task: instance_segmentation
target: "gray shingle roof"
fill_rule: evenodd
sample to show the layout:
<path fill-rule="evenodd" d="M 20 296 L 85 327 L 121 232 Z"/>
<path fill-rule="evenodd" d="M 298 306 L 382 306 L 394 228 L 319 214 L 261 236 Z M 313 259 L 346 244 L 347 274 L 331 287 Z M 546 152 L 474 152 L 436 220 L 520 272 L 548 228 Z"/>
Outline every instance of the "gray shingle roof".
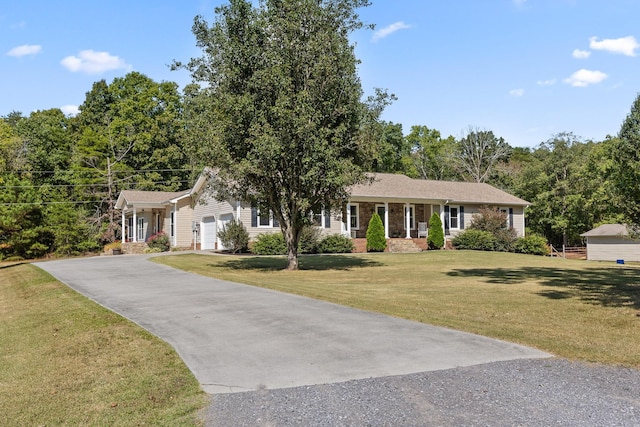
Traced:
<path fill-rule="evenodd" d="M 353 187 L 351 193 L 352 198 L 405 199 L 440 201 L 448 201 L 452 203 L 465 203 L 499 205 L 530 205 L 527 201 L 514 196 L 486 183 L 442 181 L 414 179 L 400 174 L 377 173 L 371 175 L 375 178 L 371 184 L 361 184 Z"/>
<path fill-rule="evenodd" d="M 147 191 L 130 190 L 123 190 L 118 198 L 124 198 L 128 204 L 163 204 L 167 203 L 172 199 L 187 195 L 191 190 L 186 190 L 178 192 Z"/>
<path fill-rule="evenodd" d="M 610 236 L 628 236 L 628 231 L 626 226 L 621 224 L 605 224 L 580 235 L 585 237 Z"/>

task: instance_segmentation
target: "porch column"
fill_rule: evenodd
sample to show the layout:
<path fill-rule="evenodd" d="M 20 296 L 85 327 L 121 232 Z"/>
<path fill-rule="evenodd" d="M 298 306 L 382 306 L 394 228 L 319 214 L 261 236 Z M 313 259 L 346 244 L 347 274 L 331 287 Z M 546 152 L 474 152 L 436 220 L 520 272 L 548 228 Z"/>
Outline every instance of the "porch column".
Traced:
<path fill-rule="evenodd" d="M 121 241 L 122 243 L 126 243 L 126 235 L 125 230 L 126 232 L 126 226 L 125 211 L 124 207 L 123 207 L 121 215 Z"/>
<path fill-rule="evenodd" d="M 241 203 L 240 201 L 236 201 L 236 221 L 240 222 L 241 210 Z"/>
<path fill-rule="evenodd" d="M 135 244 L 137 241 L 137 210 L 134 206 L 133 211 L 133 240 L 132 240 Z"/>
<path fill-rule="evenodd" d="M 439 213 L 442 225 L 442 228 L 443 236 L 445 236 L 445 241 L 446 239 L 446 232 L 445 228 L 446 228 L 445 224 L 444 209 L 444 205 L 440 204 L 439 207 L 440 211 Z"/>
<path fill-rule="evenodd" d="M 410 227 L 411 223 L 410 222 L 411 218 L 410 205 L 409 203 L 405 203 L 405 218 L 406 234 L 406 238 L 409 239 L 411 238 L 411 231 Z"/>
<path fill-rule="evenodd" d="M 384 222 L 385 238 L 389 240 L 389 206 L 388 202 L 385 202 L 384 205 L 385 209 Z"/>
<path fill-rule="evenodd" d="M 351 214 L 350 203 L 347 203 L 346 208 L 346 219 L 345 230 L 348 237 L 351 237 Z"/>

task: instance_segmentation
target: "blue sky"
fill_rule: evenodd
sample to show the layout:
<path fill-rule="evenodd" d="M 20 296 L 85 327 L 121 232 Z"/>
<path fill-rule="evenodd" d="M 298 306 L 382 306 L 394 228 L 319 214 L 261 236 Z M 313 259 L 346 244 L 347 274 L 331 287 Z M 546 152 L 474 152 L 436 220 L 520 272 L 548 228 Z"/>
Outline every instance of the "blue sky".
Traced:
<path fill-rule="evenodd" d="M 361 31 L 353 35 L 358 58 L 362 61 L 359 71 L 365 93 L 371 94 L 374 87 L 386 88 L 400 98 L 384 114 L 383 119 L 402 124 L 405 135 L 413 125 L 424 125 L 459 138 L 470 126 L 491 130 L 514 146 L 535 146 L 559 132 L 571 132 L 585 139 L 602 140 L 607 134 L 616 135 L 640 90 L 640 26 L 636 23 L 640 12 L 640 0 L 372 0 L 372 6 L 359 10 L 363 20 L 376 25 L 376 31 Z M 170 80 L 183 85 L 189 81 L 187 72 L 171 72 L 167 67 L 174 59 L 185 60 L 200 54 L 191 31 L 194 16 L 200 14 L 213 21 L 213 9 L 223 0 L 155 0 L 111 1 L 30 0 L 5 2 L 0 9 L 0 116 L 15 110 L 27 115 L 34 110 L 58 107 L 69 114 L 81 103 L 94 82 L 103 79 L 108 82 L 133 70 L 143 73 L 157 81 Z"/>

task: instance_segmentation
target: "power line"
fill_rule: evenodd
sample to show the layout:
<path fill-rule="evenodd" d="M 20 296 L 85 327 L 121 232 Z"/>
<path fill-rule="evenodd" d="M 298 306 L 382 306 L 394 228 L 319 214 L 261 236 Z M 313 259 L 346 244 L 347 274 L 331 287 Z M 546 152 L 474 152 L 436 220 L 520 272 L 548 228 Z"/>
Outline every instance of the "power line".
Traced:
<path fill-rule="evenodd" d="M 187 168 L 182 168 L 178 169 L 154 169 L 118 170 L 112 170 L 111 173 L 132 173 L 155 172 L 175 172 L 186 171 L 197 172 L 197 169 Z M 60 171 L 44 171 L 22 170 L 17 170 L 12 173 L 19 173 L 24 174 L 28 173 L 37 174 L 50 174 L 55 173 Z M 85 171 L 77 171 L 71 171 L 81 173 L 89 172 L 89 170 Z"/>
<path fill-rule="evenodd" d="M 0 186 L 0 189 L 11 189 L 32 188 L 51 187 L 55 188 L 66 187 L 108 187 L 108 184 L 44 184 L 40 185 L 30 185 L 8 186 Z M 185 183 L 191 182 L 187 180 L 179 180 L 177 181 L 162 181 L 142 182 L 138 182 L 128 183 L 129 186 L 136 186 L 142 184 L 148 185 L 149 184 L 162 184 Z"/>

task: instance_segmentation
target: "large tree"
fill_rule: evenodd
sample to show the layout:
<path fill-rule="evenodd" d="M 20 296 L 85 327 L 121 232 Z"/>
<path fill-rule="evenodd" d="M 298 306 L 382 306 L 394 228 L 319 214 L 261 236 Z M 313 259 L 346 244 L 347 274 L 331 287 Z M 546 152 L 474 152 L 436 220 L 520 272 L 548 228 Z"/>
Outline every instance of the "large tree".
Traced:
<path fill-rule="evenodd" d="M 358 63 L 348 37 L 353 31 L 363 26 L 355 10 L 369 4 L 368 0 L 264 0 L 255 8 L 249 0 L 231 0 L 228 5 L 216 8 L 216 18 L 211 27 L 203 17 L 195 17 L 193 31 L 203 55 L 184 64 L 174 63 L 175 67 L 185 67 L 191 72 L 194 82 L 202 85 L 198 102 L 189 101 L 204 111 L 190 130 L 202 135 L 202 142 L 212 146 L 210 164 L 217 169 L 215 184 L 219 198 L 233 197 L 268 206 L 280 224 L 288 249 L 288 269 L 298 269 L 298 244 L 303 227 L 310 223 L 312 214 L 328 209 L 341 213 L 351 185 L 365 180 L 365 160 L 373 150 L 367 149 L 361 130 L 382 110 L 362 103 L 362 91 L 356 68 Z"/>
<path fill-rule="evenodd" d="M 416 125 L 411 127 L 411 131 L 406 137 L 406 141 L 410 145 L 411 155 L 410 161 L 412 172 L 410 175 L 416 176 L 422 179 L 443 180 L 457 178 L 457 174 L 453 159 L 455 146 L 455 139 L 452 135 L 444 139 L 438 130 L 430 129 L 426 126 L 420 126 Z"/>
<path fill-rule="evenodd" d="M 507 142 L 501 137 L 496 137 L 492 131 L 484 130 L 474 127 L 469 127 L 466 133 L 457 143 L 457 149 L 455 155 L 462 175 L 466 176 L 470 180 L 476 182 L 486 182 L 494 171 L 495 167 L 499 162 L 508 158 L 511 148 Z"/>
<path fill-rule="evenodd" d="M 640 226 L 640 95 L 638 95 L 621 127 L 618 138 L 614 140 L 612 157 L 613 163 L 610 175 L 621 201 L 619 208 L 625 216 L 625 220 L 637 230 Z"/>

